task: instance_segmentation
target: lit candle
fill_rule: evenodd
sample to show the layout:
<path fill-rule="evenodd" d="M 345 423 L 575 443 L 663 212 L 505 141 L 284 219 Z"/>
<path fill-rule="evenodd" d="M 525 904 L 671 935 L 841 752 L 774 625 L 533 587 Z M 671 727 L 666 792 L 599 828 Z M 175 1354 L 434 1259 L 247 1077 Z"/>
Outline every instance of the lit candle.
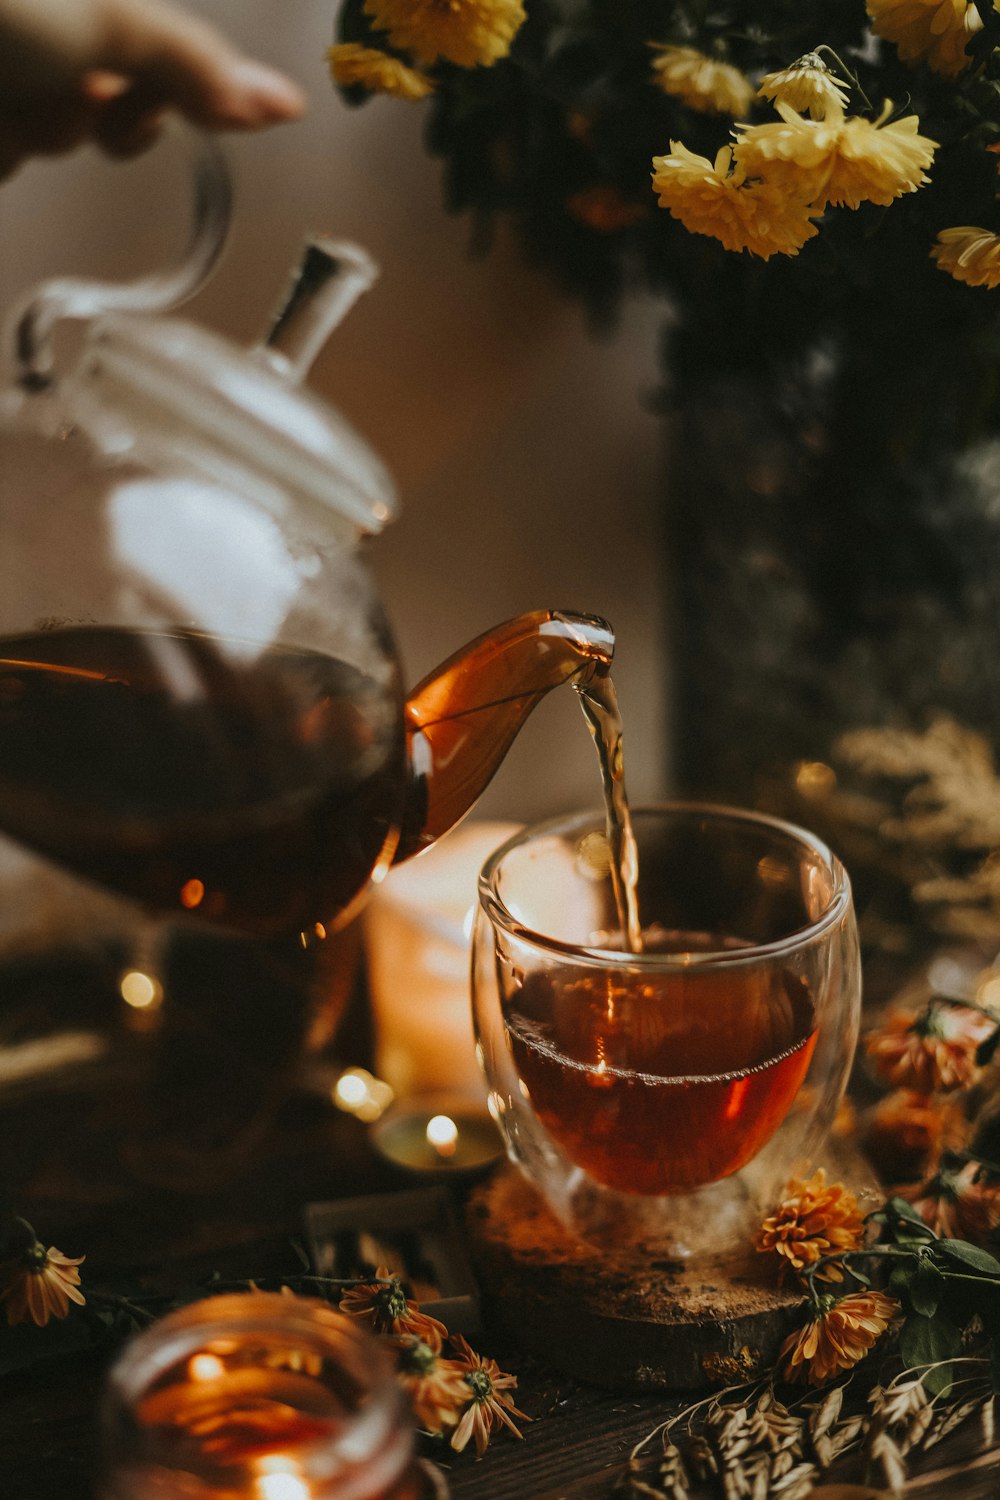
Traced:
<path fill-rule="evenodd" d="M 459 1130 L 455 1122 L 447 1114 L 437 1114 L 432 1116 L 426 1127 L 425 1136 L 440 1159 L 446 1159 L 455 1156 Z"/>
<path fill-rule="evenodd" d="M 311 1500 L 312 1492 L 307 1481 L 303 1479 L 299 1465 L 293 1460 L 279 1456 L 261 1459 L 258 1466 L 257 1489 L 261 1500 Z"/>
<path fill-rule="evenodd" d="M 486 1110 L 459 1097 L 431 1095 L 406 1102 L 389 1110 L 373 1128 L 372 1139 L 377 1150 L 392 1163 L 412 1173 L 446 1176 L 473 1175 L 484 1170 L 497 1161 L 502 1153 L 502 1143 L 496 1127 Z"/>
<path fill-rule="evenodd" d="M 106 1412 L 103 1493 L 107 1500 L 179 1500 L 196 1493 L 203 1500 L 332 1500 L 347 1493 L 361 1500 L 385 1500 L 410 1467 L 413 1438 L 403 1396 L 386 1353 L 368 1332 L 321 1301 L 275 1294 L 252 1293 L 208 1298 L 169 1315 L 131 1341 L 110 1375 Z"/>
<path fill-rule="evenodd" d="M 365 938 L 370 995 L 375 1028 L 376 1070 L 400 1098 L 437 1092 L 465 1093 L 485 1101 L 486 1088 L 476 1055 L 471 1010 L 470 977 L 471 930 L 478 897 L 478 874 L 488 855 L 516 831 L 516 824 L 473 822 L 464 824 L 419 857 L 393 870 L 374 893 L 365 918 Z"/>

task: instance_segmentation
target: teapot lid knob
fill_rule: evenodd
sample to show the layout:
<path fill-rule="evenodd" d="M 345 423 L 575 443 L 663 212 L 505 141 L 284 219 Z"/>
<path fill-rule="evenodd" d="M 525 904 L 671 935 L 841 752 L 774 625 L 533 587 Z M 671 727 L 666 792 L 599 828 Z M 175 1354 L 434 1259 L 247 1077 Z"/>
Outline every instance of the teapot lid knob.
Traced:
<path fill-rule="evenodd" d="M 361 294 L 373 286 L 378 277 L 378 268 L 367 252 L 357 245 L 316 235 L 309 237 L 285 299 L 274 319 L 261 347 L 286 378 L 297 382 L 303 379 L 332 331 L 336 328 Z"/>

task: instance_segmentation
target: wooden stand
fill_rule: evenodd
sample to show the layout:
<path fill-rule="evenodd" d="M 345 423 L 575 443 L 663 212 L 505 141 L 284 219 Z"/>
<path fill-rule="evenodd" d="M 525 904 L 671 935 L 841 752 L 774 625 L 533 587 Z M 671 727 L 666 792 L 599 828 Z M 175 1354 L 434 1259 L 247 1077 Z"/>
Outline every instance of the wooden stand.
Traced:
<path fill-rule="evenodd" d="M 467 1210 L 470 1247 L 491 1321 L 520 1346 L 538 1353 L 550 1364 L 591 1383 L 613 1388 L 692 1390 L 741 1382 L 772 1365 L 783 1340 L 798 1321 L 803 1295 L 797 1286 L 778 1287 L 775 1260 L 747 1247 L 686 1260 L 654 1258 L 637 1246 L 618 1252 L 600 1251 L 577 1240 L 557 1221 L 519 1172 L 508 1166 L 473 1192 Z M 864 1200 L 873 1178 L 853 1154 L 849 1172 L 839 1158 L 827 1175 L 848 1183 Z"/>

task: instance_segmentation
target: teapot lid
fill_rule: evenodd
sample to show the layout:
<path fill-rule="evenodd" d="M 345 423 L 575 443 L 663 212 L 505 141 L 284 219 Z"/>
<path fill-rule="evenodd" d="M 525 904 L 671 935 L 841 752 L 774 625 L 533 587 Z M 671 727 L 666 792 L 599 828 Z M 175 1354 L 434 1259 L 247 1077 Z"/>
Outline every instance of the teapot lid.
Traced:
<path fill-rule="evenodd" d="M 395 485 L 384 463 L 341 415 L 291 379 L 291 363 L 278 353 L 245 350 L 222 337 L 186 321 L 112 312 L 93 321 L 89 328 L 86 351 L 80 369 L 91 398 L 132 419 L 145 441 L 180 451 L 185 441 L 196 444 L 200 458 L 219 468 L 241 467 L 323 509 L 327 521 L 341 517 L 354 532 L 377 533 L 394 516 L 397 506 Z"/>
<path fill-rule="evenodd" d="M 178 451 L 185 442 L 196 444 L 200 461 L 218 469 L 239 466 L 276 487 L 323 509 L 325 522 L 344 520 L 353 533 L 377 533 L 396 514 L 396 487 L 384 463 L 339 413 L 298 384 L 329 333 L 359 293 L 375 279 L 376 269 L 367 255 L 354 246 L 316 239 L 310 241 L 291 291 L 265 342 L 250 351 L 187 321 L 128 312 L 107 312 L 90 322 L 80 371 L 90 398 L 132 419 L 145 441 Z"/>
<path fill-rule="evenodd" d="M 8 333 L 23 390 L 44 391 L 54 382 L 54 330 L 65 318 L 85 323 L 82 357 L 65 378 L 66 391 L 83 425 L 109 450 L 155 449 L 160 458 L 187 452 L 202 466 L 231 476 L 236 469 L 256 480 L 272 505 L 279 508 L 289 491 L 353 541 L 361 533 L 378 532 L 396 511 L 395 487 L 385 465 L 345 419 L 299 385 L 317 353 L 359 294 L 374 283 L 378 271 L 370 257 L 356 245 L 315 237 L 310 239 L 280 310 L 263 342 L 250 351 L 188 322 L 161 316 L 197 292 L 217 263 L 227 238 L 233 198 L 226 162 L 213 138 L 175 126 L 172 132 L 194 150 L 191 178 L 193 212 L 188 245 L 178 264 L 121 286 L 71 277 L 44 282 L 13 312 Z"/>
<path fill-rule="evenodd" d="M 121 286 L 66 277 L 41 284 L 13 314 L 8 333 L 24 390 L 45 391 L 55 382 L 54 331 L 64 319 L 82 321 L 85 329 L 81 356 L 61 382 L 80 422 L 105 449 L 119 453 L 140 447 L 161 457 L 187 453 L 202 466 L 232 476 L 235 468 L 256 478 L 274 506 L 290 491 L 348 539 L 380 531 L 397 509 L 395 485 L 384 463 L 342 416 L 300 385 L 318 351 L 357 297 L 375 281 L 378 270 L 366 252 L 352 244 L 311 237 L 280 310 L 264 342 L 249 350 L 191 323 L 161 315 L 198 289 L 215 263 L 225 240 L 229 213 L 229 181 L 217 152 L 210 144 L 199 157 L 194 231 L 188 253 L 176 269 Z"/>

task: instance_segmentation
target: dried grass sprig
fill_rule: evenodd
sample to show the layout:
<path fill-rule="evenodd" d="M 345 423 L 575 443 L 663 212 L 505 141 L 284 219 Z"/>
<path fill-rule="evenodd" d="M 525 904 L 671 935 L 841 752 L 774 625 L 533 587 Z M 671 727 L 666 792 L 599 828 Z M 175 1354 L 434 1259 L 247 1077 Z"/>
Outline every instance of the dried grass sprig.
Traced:
<path fill-rule="evenodd" d="M 916 904 L 925 911 L 934 929 L 945 935 L 985 942 L 1000 940 L 1000 804 L 1000 777 L 991 747 L 982 735 L 946 715 L 937 715 L 923 732 L 881 727 L 856 730 L 841 736 L 834 748 L 834 759 L 876 784 L 877 792 L 856 792 L 835 786 L 824 799 L 826 815 L 863 841 L 872 839 L 866 856 L 880 864 L 893 863 Z"/>
<path fill-rule="evenodd" d="M 904 795 L 901 816 L 883 820 L 882 833 L 903 842 L 933 847 L 946 846 L 976 851 L 1000 846 L 1000 785 L 992 749 L 984 737 L 946 715 L 938 715 L 923 732 L 888 728 L 861 729 L 842 735 L 836 745 L 836 755 L 868 776 L 913 783 Z"/>
<path fill-rule="evenodd" d="M 903 1369 L 884 1385 L 876 1384 L 865 1397 L 850 1377 L 828 1388 L 807 1391 L 787 1406 L 777 1397 L 772 1378 L 751 1386 L 735 1386 L 692 1404 L 648 1433 L 632 1450 L 626 1484 L 627 1494 L 655 1500 L 798 1500 L 831 1475 L 855 1476 L 859 1460 L 868 1468 L 868 1482 L 897 1492 L 906 1481 L 916 1460 L 965 1424 L 979 1420 L 983 1448 L 992 1445 L 995 1402 L 984 1359 L 963 1355 L 953 1362 L 951 1393 L 930 1394 L 923 1386 L 924 1369 Z"/>

